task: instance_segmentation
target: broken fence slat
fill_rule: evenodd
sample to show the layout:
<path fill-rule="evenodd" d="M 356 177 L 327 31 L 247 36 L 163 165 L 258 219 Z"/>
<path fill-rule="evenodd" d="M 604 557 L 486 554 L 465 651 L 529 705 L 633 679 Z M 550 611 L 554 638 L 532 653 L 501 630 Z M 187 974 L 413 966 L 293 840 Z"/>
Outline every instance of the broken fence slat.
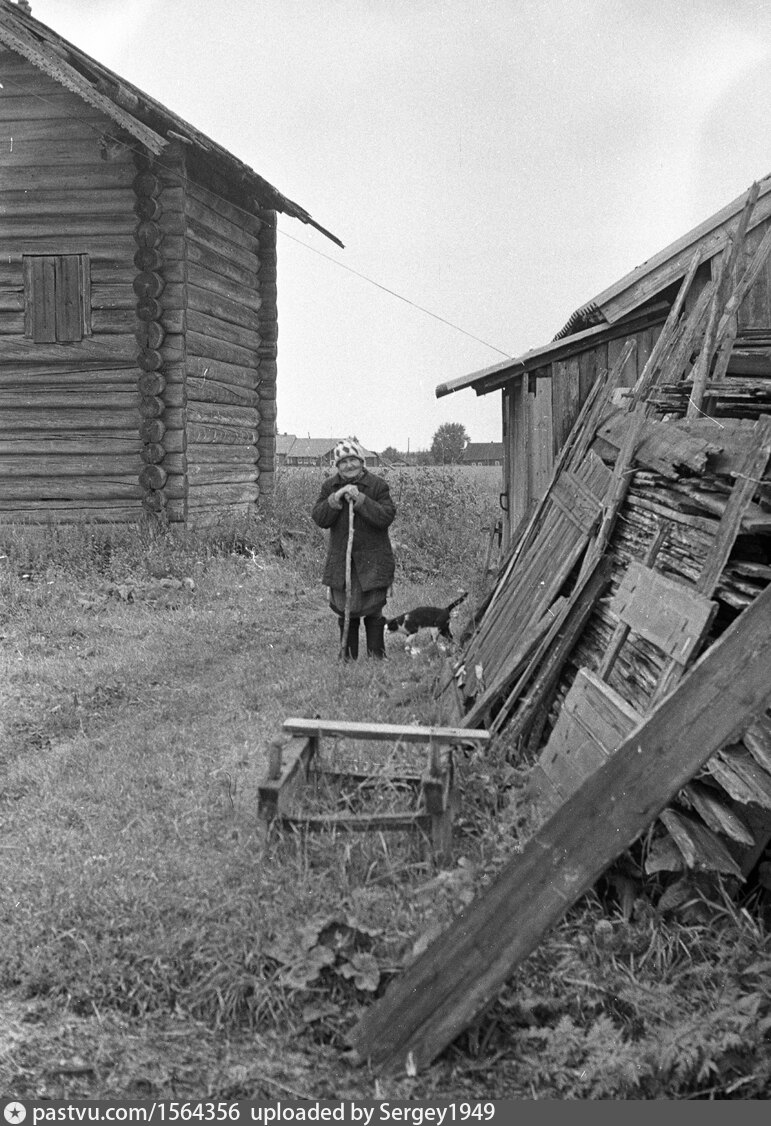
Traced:
<path fill-rule="evenodd" d="M 486 1007 L 522 959 L 536 947 L 542 936 L 644 830 L 713 753 L 739 733 L 771 700 L 771 591 L 769 587 L 741 614 L 701 658 L 671 695 L 628 737 L 613 757 L 585 783 L 507 864 L 498 876 L 388 989 L 382 999 L 369 1008 L 351 1034 L 352 1044 L 360 1057 L 389 1070 L 403 1069 L 409 1056 L 414 1067 L 423 1068 Z"/>

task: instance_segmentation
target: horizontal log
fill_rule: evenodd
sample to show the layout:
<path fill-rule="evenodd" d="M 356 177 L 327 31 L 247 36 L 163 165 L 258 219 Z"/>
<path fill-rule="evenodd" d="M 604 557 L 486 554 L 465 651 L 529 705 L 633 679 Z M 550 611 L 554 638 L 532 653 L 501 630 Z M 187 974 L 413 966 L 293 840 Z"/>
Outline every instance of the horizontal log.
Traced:
<path fill-rule="evenodd" d="M 91 304 L 92 312 L 96 310 L 135 310 L 137 300 L 129 280 L 128 274 L 125 284 L 94 284 L 92 277 L 91 292 Z"/>
<path fill-rule="evenodd" d="M 167 474 L 172 474 L 182 476 L 187 474 L 188 467 L 187 454 L 180 452 L 176 453 L 168 452 L 161 458 L 160 464 Z"/>
<path fill-rule="evenodd" d="M 200 379 L 188 376 L 187 387 L 188 401 L 228 404 L 259 407 L 261 401 L 257 392 L 244 387 L 232 386 L 213 379 Z"/>
<path fill-rule="evenodd" d="M 65 191 L 59 189 L 30 191 L 24 190 L 3 191 L 0 209 L 0 222 L 7 217 L 16 220 L 31 218 L 94 215 L 131 216 L 135 196 L 129 188 L 121 184 L 116 187 L 96 188 L 88 192 L 87 199 L 83 192 L 73 190 Z M 2 152 L 2 130 L 0 130 L 0 155 Z"/>
<path fill-rule="evenodd" d="M 223 513 L 222 504 L 216 503 L 201 505 L 188 502 L 186 523 L 191 528 L 204 528 L 219 524 L 222 519 Z M 227 503 L 227 513 L 229 517 L 246 519 L 254 510 L 257 502 L 256 498 L 250 498 L 246 501 Z"/>
<path fill-rule="evenodd" d="M 22 286 L 21 287 L 5 288 L 0 289 L 0 313 L 24 311 L 24 295 Z M 0 331 L 6 331 L 4 325 L 0 327 Z M 23 316 L 22 318 L 22 334 L 23 332 Z M 18 333 L 18 328 L 13 330 Z M 14 322 L 18 325 L 18 319 Z"/>
<path fill-rule="evenodd" d="M 259 363 L 259 355 L 255 350 L 237 346 L 236 344 L 211 338 L 198 332 L 191 331 L 188 325 L 187 343 L 188 349 L 188 355 L 204 357 L 222 361 L 257 371 Z"/>
<path fill-rule="evenodd" d="M 50 168 L 69 165 L 73 165 L 124 162 L 128 163 L 131 158 L 125 146 L 111 148 L 116 160 L 104 161 L 102 157 L 103 147 L 98 133 L 93 133 L 91 137 L 80 140 L 61 140 L 53 138 L 44 141 L 26 140 L 21 126 L 14 140 L 13 150 L 5 149 L 2 154 L 4 167 L 18 167 L 33 164 L 43 164 Z M 4 115 L 5 108 L 5 96 L 0 103 L 0 121 L 9 121 Z"/>
<path fill-rule="evenodd" d="M 191 181 L 187 184 L 188 197 L 204 205 L 210 210 L 214 211 L 259 239 L 260 233 L 264 225 L 263 221 L 255 214 L 242 208 L 237 207 L 219 195 L 215 194 L 198 183 Z"/>
<path fill-rule="evenodd" d="M 230 294 L 218 293 L 213 290 L 190 284 L 188 288 L 188 309 L 236 326 L 240 326 L 257 333 L 259 323 L 257 314 L 261 301 L 259 294 L 245 288 L 241 291 L 248 300 L 242 302 L 241 294 L 236 287 L 230 286 Z"/>
<path fill-rule="evenodd" d="M 0 320 L 0 335 L 4 339 L 8 336 L 23 337 L 25 328 L 25 319 L 24 312 L 16 310 L 7 310 Z"/>
<path fill-rule="evenodd" d="M 242 387 L 252 390 L 258 390 L 262 377 L 260 371 L 256 370 L 251 366 L 242 366 L 188 353 L 186 360 L 186 369 L 189 377 L 196 377 L 204 380 L 211 379 L 227 385 Z"/>
<path fill-rule="evenodd" d="M 185 425 L 185 408 L 171 407 L 165 408 L 161 417 L 168 430 L 182 430 Z"/>
<path fill-rule="evenodd" d="M 259 494 L 259 489 L 256 481 L 248 484 L 198 484 L 190 483 L 187 498 L 189 508 L 203 505 L 222 504 L 233 504 L 256 501 Z"/>
<path fill-rule="evenodd" d="M 259 281 L 256 268 L 256 258 L 254 269 L 247 269 L 239 264 L 230 260 L 227 256 L 217 253 L 197 239 L 191 239 L 187 244 L 188 262 L 213 273 L 236 282 L 243 286 L 257 291 L 259 287 Z"/>
<path fill-rule="evenodd" d="M 105 437 L 100 434 L 83 435 L 77 434 L 62 436 L 58 431 L 55 436 L 40 438 L 38 432 L 23 431 L 22 434 L 35 434 L 29 437 L 18 437 L 12 432 L 0 430 L 0 475 L 5 464 L 5 455 L 16 456 L 55 455 L 83 455 L 88 456 L 101 455 L 118 456 L 139 455 L 142 449 L 142 442 L 138 435 L 129 431 L 121 432 L 121 436 Z"/>
<path fill-rule="evenodd" d="M 235 463 L 239 462 L 257 464 L 258 451 L 256 445 L 238 445 L 215 443 L 190 442 L 187 447 L 187 455 L 190 463 Z"/>
<path fill-rule="evenodd" d="M 135 500 L 124 501 L 114 500 L 108 503 L 98 501 L 91 505 L 84 501 L 47 501 L 37 501 L 0 502 L 0 526 L 27 525 L 31 524 L 48 525 L 53 522 L 58 525 L 87 523 L 104 525 L 125 524 L 138 524 L 143 518 L 141 504 Z"/>
<path fill-rule="evenodd" d="M 127 410 L 94 410 L 83 408 L 58 409 L 54 415 L 48 414 L 39 410 L 21 409 L 6 409 L 0 406 L 0 431 L 10 431 L 18 429 L 27 429 L 39 432 L 71 429 L 75 431 L 108 430 L 138 430 L 141 420 L 138 408 Z"/>
<path fill-rule="evenodd" d="M 259 413 L 255 408 L 238 406 L 189 402 L 187 408 L 187 416 L 188 422 L 210 425 L 220 425 L 241 427 L 252 431 L 259 422 Z"/>
<path fill-rule="evenodd" d="M 0 478 L 0 509 L 6 501 L 17 500 L 78 500 L 88 497 L 95 499 L 107 500 L 141 498 L 144 492 L 136 476 L 108 476 L 93 476 L 14 478 Z"/>
<path fill-rule="evenodd" d="M 163 359 L 164 367 L 173 364 L 179 363 L 184 359 L 185 353 L 185 338 L 180 334 L 169 333 L 165 336 L 164 340 L 159 349 Z"/>
<path fill-rule="evenodd" d="M 105 310 L 92 307 L 91 322 L 92 332 L 96 334 L 133 336 L 136 340 L 135 332 L 137 321 L 135 310 L 131 308 L 125 309 L 111 309 Z"/>
<path fill-rule="evenodd" d="M 105 366 L 100 366 L 89 361 L 70 365 L 66 363 L 29 364 L 23 363 L 4 366 L 0 363 L 0 387 L 18 388 L 20 391 L 30 387 L 43 387 L 48 385 L 52 388 L 65 387 L 76 384 L 91 385 L 97 388 L 102 385 L 120 385 L 123 390 L 135 388 L 140 369 L 134 364 L 112 364 Z M 64 345 L 60 355 L 65 358 L 70 354 Z"/>
<path fill-rule="evenodd" d="M 15 236 L 11 237 L 3 236 L 3 258 L 6 266 L 15 261 L 20 262 L 23 254 L 78 254 L 84 251 L 84 236 L 71 236 L 67 233 L 38 229 L 37 233 L 27 238 Z M 88 236 L 88 252 L 91 263 L 106 261 L 123 264 L 126 271 L 130 270 L 136 244 L 131 234 L 94 234 Z"/>
<path fill-rule="evenodd" d="M 255 366 L 258 359 L 256 351 L 261 342 L 261 338 L 255 327 L 251 328 L 225 320 L 215 316 L 211 316 L 189 307 L 187 313 L 187 327 L 190 332 L 200 334 L 213 341 L 223 341 L 253 352 Z"/>
<path fill-rule="evenodd" d="M 210 443 L 234 445 L 256 445 L 258 440 L 258 432 L 256 428 L 201 424 L 188 420 L 187 432 L 188 442 L 197 444 Z"/>
<path fill-rule="evenodd" d="M 19 192 L 27 190 L 54 191 L 63 190 L 68 188 L 80 193 L 96 189 L 130 187 L 136 171 L 130 164 L 102 162 L 98 165 L 92 162 L 54 167 L 33 163 L 24 167 L 3 167 L 3 188 Z"/>
<path fill-rule="evenodd" d="M 63 91 L 62 85 L 58 84 L 55 90 L 47 90 L 44 100 L 38 93 L 38 80 L 36 75 L 34 79 L 36 86 L 34 92 L 30 89 L 29 78 L 25 79 L 23 92 L 13 87 L 3 92 L 3 97 L 0 101 L 0 121 L 21 123 L 26 121 L 45 120 L 55 118 L 66 120 L 77 119 L 84 113 L 84 104 L 82 98 L 73 93 Z M 92 115 L 94 111 L 85 109 L 86 114 Z M 100 121 L 105 122 L 102 115 Z"/>
<path fill-rule="evenodd" d="M 12 478 L 19 477 L 46 478 L 81 476 L 128 476 L 137 477 L 143 465 L 138 453 L 123 456 L 115 452 L 107 454 L 68 454 L 64 455 L 44 454 L 27 454 L 20 456 L 4 455 L 0 467 L 3 477 Z"/>
<path fill-rule="evenodd" d="M 166 333 L 170 335 L 177 335 L 184 337 L 186 330 L 186 312 L 181 308 L 164 308 L 160 317 L 160 321 Z"/>
<path fill-rule="evenodd" d="M 190 486 L 212 485 L 220 483 L 229 484 L 236 484 L 241 483 L 245 485 L 257 480 L 258 476 L 258 469 L 253 463 L 235 462 L 227 464 L 205 463 L 194 463 L 188 459 L 188 479 Z"/>
<path fill-rule="evenodd" d="M 186 431 L 179 429 L 167 429 L 163 436 L 162 442 L 167 454 L 174 453 L 184 453 L 187 447 L 187 438 Z"/>
<path fill-rule="evenodd" d="M 84 240 L 90 241 L 91 237 L 114 238 L 130 236 L 136 221 L 130 210 L 124 214 L 96 213 L 93 218 L 89 216 L 86 203 L 82 203 L 79 212 L 68 214 L 65 220 L 55 215 L 18 215 L 10 211 L 0 212 L 0 238 L 14 242 L 36 240 L 42 237 L 53 237 L 64 228 L 69 239 L 79 237 L 82 250 L 87 249 L 84 245 Z"/>
<path fill-rule="evenodd" d="M 2 400 L 4 409 L 15 408 L 35 408 L 42 413 L 49 410 L 64 409 L 79 405 L 73 401 L 73 390 L 69 386 L 66 390 L 47 391 L 37 388 L 26 391 L 18 391 L 4 390 Z M 89 387 L 84 393 L 83 401 L 80 405 L 99 412 L 129 410 L 138 404 L 138 393 L 134 390 L 124 390 L 104 393 Z"/>
<path fill-rule="evenodd" d="M 188 238 L 207 250 L 227 258 L 247 271 L 256 274 L 260 267 L 260 262 L 257 254 L 258 248 L 258 242 L 247 234 L 242 235 L 237 232 L 238 241 L 232 241 L 199 222 L 188 213 L 188 221 L 187 230 Z M 252 244 L 251 249 L 241 244 L 241 237 Z"/>
<path fill-rule="evenodd" d="M 224 244 L 239 246 L 259 260 L 259 232 L 252 232 L 247 229 L 242 212 L 235 212 L 228 218 L 190 193 L 185 203 L 186 213 L 196 228 L 206 232 L 207 237 L 221 240 Z"/>
<path fill-rule="evenodd" d="M 222 277 L 218 274 L 191 262 L 188 266 L 188 280 L 190 287 L 190 304 L 206 312 L 205 304 L 207 300 L 221 299 L 226 302 L 232 302 L 240 308 L 252 310 L 255 314 L 260 310 L 263 300 L 258 287 L 243 284 L 232 279 Z"/>

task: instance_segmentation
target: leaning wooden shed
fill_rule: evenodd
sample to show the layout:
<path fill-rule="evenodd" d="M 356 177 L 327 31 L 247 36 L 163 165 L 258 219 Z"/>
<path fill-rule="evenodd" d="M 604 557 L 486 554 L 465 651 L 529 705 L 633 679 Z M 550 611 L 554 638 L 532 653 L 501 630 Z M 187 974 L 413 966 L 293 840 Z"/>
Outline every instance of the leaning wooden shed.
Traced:
<path fill-rule="evenodd" d="M 696 253 L 701 258 L 683 311 L 689 312 L 713 277 L 727 243 L 735 230 L 751 190 L 758 189 L 744 246 L 748 254 L 757 246 L 771 223 L 771 176 L 767 176 L 751 189 L 576 310 L 552 341 L 519 357 L 444 383 L 436 387 L 437 398 L 471 387 L 479 396 L 501 391 L 502 400 L 504 539 L 509 542 L 547 489 L 557 457 L 595 381 L 622 355 L 630 341 L 634 343 L 619 384 L 631 388 L 643 369 Z M 738 332 L 727 370 L 731 375 L 771 373 L 771 264 L 768 260 L 739 310 Z"/>
<path fill-rule="evenodd" d="M 81 519 L 130 522 L 145 514 L 161 514 L 172 523 L 206 522 L 228 513 L 244 513 L 272 488 L 275 455 L 277 350 L 276 221 L 279 211 L 323 230 L 299 207 L 225 149 L 7 0 L 0 0 L 0 355 L 0 522 Z"/>

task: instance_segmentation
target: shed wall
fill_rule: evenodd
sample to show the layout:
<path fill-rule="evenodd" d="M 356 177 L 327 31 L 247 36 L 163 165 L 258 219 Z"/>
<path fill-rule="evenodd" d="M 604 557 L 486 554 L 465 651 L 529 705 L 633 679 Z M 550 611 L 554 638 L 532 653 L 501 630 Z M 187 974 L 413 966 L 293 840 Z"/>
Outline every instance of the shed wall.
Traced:
<path fill-rule="evenodd" d="M 570 432 L 592 384 L 600 373 L 615 362 L 628 340 L 634 339 L 638 346 L 629 360 L 622 375 L 621 386 L 633 386 L 647 359 L 661 327 L 657 326 L 606 342 L 600 343 L 570 358 L 553 362 L 515 379 L 503 388 L 503 419 L 505 491 L 508 495 L 508 511 L 505 516 L 504 536 L 508 541 L 545 491 L 551 478 L 555 459 Z"/>

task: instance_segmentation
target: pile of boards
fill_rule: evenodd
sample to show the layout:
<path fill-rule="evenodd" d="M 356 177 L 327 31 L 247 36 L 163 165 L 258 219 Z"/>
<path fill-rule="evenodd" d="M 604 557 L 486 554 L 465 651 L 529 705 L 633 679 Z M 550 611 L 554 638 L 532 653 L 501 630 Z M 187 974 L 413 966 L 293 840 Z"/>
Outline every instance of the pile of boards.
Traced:
<path fill-rule="evenodd" d="M 478 1015 L 551 926 L 634 844 L 645 839 L 645 872 L 715 872 L 740 880 L 756 865 L 771 836 L 771 414 L 768 407 L 771 364 L 763 362 L 763 340 L 745 365 L 729 364 L 737 338 L 738 311 L 771 251 L 771 228 L 746 261 L 742 247 L 757 194 L 752 193 L 712 278 L 686 312 L 686 300 L 700 261 L 695 255 L 644 369 L 631 390 L 620 385 L 633 342 L 593 386 L 556 462 L 549 486 L 503 561 L 491 598 L 443 691 L 455 688 L 468 728 L 488 727 L 512 761 L 527 765 L 532 802 L 540 811 L 528 840 L 496 877 L 363 1016 L 350 1037 L 355 1051 L 379 1070 L 420 1070 Z"/>
<path fill-rule="evenodd" d="M 682 310 L 700 259 L 695 257 L 638 383 L 631 391 L 617 386 L 633 343 L 594 387 L 557 461 L 549 488 L 509 554 L 485 613 L 455 673 L 467 710 L 464 722 L 483 723 L 505 736 L 510 756 L 531 764 L 530 792 L 543 817 L 554 812 L 668 694 L 698 659 L 771 581 L 771 359 L 760 339 L 739 376 L 729 362 L 736 340 L 738 311 L 771 250 L 768 233 L 742 268 L 741 246 L 753 203 L 751 198 L 714 276 L 685 315 Z M 756 864 L 771 836 L 771 711 L 748 717 L 731 742 L 714 754 L 657 819 L 645 858 L 645 871 L 716 871 L 743 879 Z"/>

